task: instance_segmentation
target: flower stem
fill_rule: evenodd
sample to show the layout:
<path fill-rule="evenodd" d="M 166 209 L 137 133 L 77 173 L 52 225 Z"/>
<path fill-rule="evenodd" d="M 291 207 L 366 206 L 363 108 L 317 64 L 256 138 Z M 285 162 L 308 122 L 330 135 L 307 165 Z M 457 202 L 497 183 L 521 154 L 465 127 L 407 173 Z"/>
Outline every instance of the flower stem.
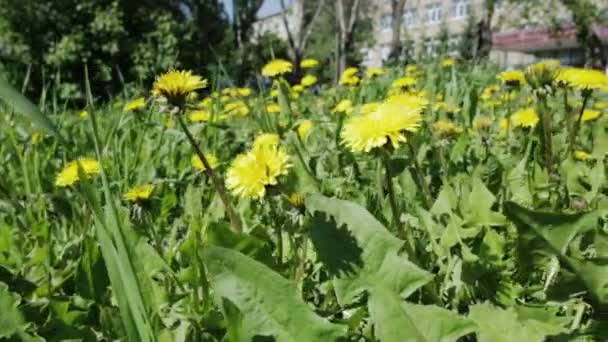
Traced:
<path fill-rule="evenodd" d="M 232 227 L 232 230 L 236 233 L 242 233 L 242 227 L 241 222 L 229 199 L 228 195 L 223 185 L 222 181 L 218 177 L 187 127 L 183 120 L 183 108 L 182 113 L 178 114 L 178 121 L 182 129 L 186 135 L 192 147 L 204 166 L 205 168 L 205 172 L 212 181 L 217 192 L 224 205 Z"/>
<path fill-rule="evenodd" d="M 576 141 L 577 136 L 580 129 L 583 114 L 588 102 L 589 96 L 590 98 L 589 94 L 584 94 L 583 97 L 583 102 L 579 113 L 578 116 L 575 121 L 571 131 L 568 148 L 568 155 L 569 155 L 573 152 Z"/>
<path fill-rule="evenodd" d="M 390 157 L 387 151 L 383 151 L 382 158 L 385 169 L 385 179 L 386 187 L 394 223 L 397 227 L 400 235 L 406 240 L 405 248 L 409 258 L 413 262 L 418 264 L 417 256 L 415 253 L 415 241 L 411 233 L 411 229 L 406 229 L 400 218 L 401 217 L 401 213 L 397 204 L 393 181 L 391 173 L 390 162 Z"/>
<path fill-rule="evenodd" d="M 423 174 L 422 176 L 420 165 L 418 164 L 417 157 L 414 147 L 408 139 L 407 144 L 410 150 L 412 159 L 415 176 L 417 180 L 418 185 L 423 194 L 424 205 L 426 209 L 430 209 L 432 205 L 431 198 L 430 190 L 425 180 Z"/>
<path fill-rule="evenodd" d="M 549 174 L 553 174 L 553 159 L 552 142 L 552 138 L 551 115 L 547 107 L 546 96 L 542 95 L 540 98 L 540 104 L 542 128 L 541 136 L 541 140 L 543 144 L 544 160 L 546 169 Z"/>

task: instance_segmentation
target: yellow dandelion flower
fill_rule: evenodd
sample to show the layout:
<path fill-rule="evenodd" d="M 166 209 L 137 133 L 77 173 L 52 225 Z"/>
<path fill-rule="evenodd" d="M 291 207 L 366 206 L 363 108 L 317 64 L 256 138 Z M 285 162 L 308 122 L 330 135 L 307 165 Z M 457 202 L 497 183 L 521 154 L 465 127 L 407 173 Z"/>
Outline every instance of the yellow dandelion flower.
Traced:
<path fill-rule="evenodd" d="M 297 128 L 297 132 L 299 136 L 302 140 L 306 138 L 311 130 L 313 126 L 313 122 L 310 120 L 305 120 L 301 122 L 300 123 Z"/>
<path fill-rule="evenodd" d="M 340 79 L 340 83 L 341 85 L 354 86 L 358 85 L 360 81 L 360 79 L 357 74 L 358 74 L 358 69 L 353 67 L 348 67 L 343 73 Z"/>
<path fill-rule="evenodd" d="M 577 68 L 566 68 L 559 73 L 558 80 L 580 90 L 589 90 L 600 89 L 608 85 L 608 77 L 602 72 L 597 70 Z"/>
<path fill-rule="evenodd" d="M 399 105 L 408 108 L 415 108 L 421 112 L 428 105 L 428 101 L 425 97 L 421 95 L 403 94 L 394 95 L 387 98 L 385 102 L 390 104 Z"/>
<path fill-rule="evenodd" d="M 270 93 L 271 97 L 277 98 L 279 96 L 280 92 L 278 89 L 272 89 Z"/>
<path fill-rule="evenodd" d="M 445 58 L 441 63 L 442 66 L 445 67 L 450 67 L 454 65 L 455 64 L 455 60 L 452 58 Z"/>
<path fill-rule="evenodd" d="M 74 184 L 80 180 L 79 167 L 82 168 L 84 175 L 89 176 L 95 175 L 100 173 L 100 165 L 98 161 L 92 158 L 81 158 L 77 160 L 67 163 L 61 171 L 57 174 L 55 181 L 55 185 L 59 187 L 64 187 L 69 186 Z"/>
<path fill-rule="evenodd" d="M 255 137 L 253 144 L 253 149 L 257 149 L 270 147 L 274 147 L 278 146 L 280 142 L 280 138 L 278 134 L 272 133 L 263 133 Z"/>
<path fill-rule="evenodd" d="M 134 111 L 138 110 L 144 107 L 145 107 L 145 99 L 144 97 L 140 97 L 126 103 L 123 108 L 123 111 L 127 112 Z"/>
<path fill-rule="evenodd" d="M 511 117 L 511 122 L 514 127 L 525 127 L 532 128 L 536 126 L 539 122 L 539 118 L 535 109 L 533 108 L 525 108 L 514 113 Z"/>
<path fill-rule="evenodd" d="M 300 84 L 296 84 L 298 85 L 294 85 L 291 89 L 293 91 L 297 93 L 299 93 L 303 91 L 304 90 L 304 86 Z"/>
<path fill-rule="evenodd" d="M 310 58 L 305 58 L 307 59 L 303 59 L 300 64 L 301 68 L 305 69 L 309 69 L 319 65 L 319 62 L 317 60 Z"/>
<path fill-rule="evenodd" d="M 33 135 L 30 136 L 30 140 L 32 143 L 32 144 L 36 145 L 40 143 L 44 137 L 42 133 L 38 131 L 35 132 L 31 134 Z"/>
<path fill-rule="evenodd" d="M 301 85 L 305 87 L 309 87 L 317 83 L 318 80 L 316 76 L 311 75 L 307 75 L 303 77 L 301 81 Z"/>
<path fill-rule="evenodd" d="M 505 71 L 499 74 L 497 77 L 508 86 L 515 87 L 521 86 L 521 85 L 525 84 L 525 74 L 521 71 L 513 70 L 515 71 Z"/>
<path fill-rule="evenodd" d="M 266 106 L 266 111 L 269 113 L 280 113 L 281 109 L 280 105 L 275 103 L 271 103 Z"/>
<path fill-rule="evenodd" d="M 206 171 L 206 168 L 202 161 L 198 156 L 199 155 L 193 155 L 191 159 L 191 163 L 192 167 L 200 171 Z M 205 156 L 209 165 L 212 169 L 216 168 L 218 164 L 218 160 L 216 156 L 213 154 L 207 154 Z"/>
<path fill-rule="evenodd" d="M 302 194 L 298 193 L 291 193 L 287 198 L 290 204 L 294 206 L 295 207 L 303 207 L 304 205 L 304 197 Z"/>
<path fill-rule="evenodd" d="M 380 76 L 385 74 L 385 73 L 384 69 L 380 68 L 368 68 L 366 71 L 366 77 L 368 78 L 372 78 Z"/>
<path fill-rule="evenodd" d="M 407 65 L 405 69 L 406 74 L 414 74 L 418 72 L 419 70 L 419 68 L 415 65 Z"/>
<path fill-rule="evenodd" d="M 197 107 L 206 108 L 208 109 L 212 107 L 213 103 L 213 99 L 212 97 L 208 97 L 204 99 L 197 104 Z"/>
<path fill-rule="evenodd" d="M 595 120 L 595 119 L 599 118 L 599 117 L 601 113 L 599 110 L 585 109 L 582 114 L 581 119 L 583 122 Z"/>
<path fill-rule="evenodd" d="M 480 99 L 484 101 L 487 101 L 491 99 L 500 89 L 499 85 L 493 84 L 488 86 L 482 91 L 482 94 L 480 95 Z"/>
<path fill-rule="evenodd" d="M 238 88 L 237 90 L 237 94 L 242 97 L 247 97 L 251 95 L 252 93 L 252 89 L 250 88 L 244 87 L 246 88 Z"/>
<path fill-rule="evenodd" d="M 534 88 L 539 88 L 547 86 L 552 84 L 556 79 L 560 71 L 560 62 L 557 60 L 544 60 L 529 66 L 526 70 L 525 75 L 527 83 L 531 85 Z"/>
<path fill-rule="evenodd" d="M 463 133 L 463 128 L 451 121 L 442 119 L 437 121 L 433 125 L 433 130 L 437 135 L 446 137 L 451 136 L 458 135 Z"/>
<path fill-rule="evenodd" d="M 155 188 L 153 184 L 145 184 L 137 186 L 130 189 L 125 193 L 123 194 L 123 198 L 128 201 L 133 202 L 139 202 L 144 201 L 149 199 L 153 192 Z"/>
<path fill-rule="evenodd" d="M 153 88 L 156 93 L 164 97 L 172 104 L 180 106 L 189 94 L 199 89 L 205 88 L 207 85 L 207 80 L 197 75 L 193 75 L 191 71 L 183 71 L 171 70 L 159 76 L 154 83 Z"/>
<path fill-rule="evenodd" d="M 506 130 L 508 129 L 510 125 L 510 121 L 508 119 L 504 118 L 499 121 L 499 128 L 502 130 Z"/>
<path fill-rule="evenodd" d="M 493 123 L 491 118 L 487 116 L 477 116 L 473 121 L 473 128 L 476 130 L 484 130 L 488 129 L 492 126 L 492 122 Z"/>
<path fill-rule="evenodd" d="M 282 59 L 276 59 L 271 61 L 264 66 L 262 70 L 262 75 L 268 77 L 273 77 L 292 72 L 292 63 L 286 60 Z"/>
<path fill-rule="evenodd" d="M 575 151 L 574 154 L 575 159 L 583 161 L 587 160 L 590 158 L 590 154 L 584 151 Z"/>
<path fill-rule="evenodd" d="M 351 114 L 353 109 L 353 105 L 351 100 L 345 99 L 343 100 L 342 100 L 333 108 L 332 112 L 335 113 Z"/>
<path fill-rule="evenodd" d="M 422 119 L 421 112 L 423 107 L 419 105 L 422 101 L 413 99 L 408 99 L 403 97 L 388 100 L 380 105 L 377 110 L 369 114 L 352 117 L 345 125 L 341 133 L 342 142 L 354 152 L 368 152 L 375 148 L 383 146 L 389 142 L 395 149 L 401 143 L 406 141 L 405 132 L 416 132 L 420 126 Z"/>
<path fill-rule="evenodd" d="M 235 101 L 227 104 L 224 108 L 225 112 L 232 115 L 232 114 L 241 116 L 245 116 L 249 114 L 249 109 L 246 103 L 242 101 Z"/>
<path fill-rule="evenodd" d="M 85 110 L 84 110 L 79 113 L 80 120 L 81 119 L 83 120 L 88 118 L 89 117 L 89 113 Z"/>
<path fill-rule="evenodd" d="M 395 89 L 399 89 L 406 90 L 410 88 L 415 86 L 417 81 L 414 77 L 409 76 L 405 76 L 394 80 L 391 85 L 391 88 Z"/>
<path fill-rule="evenodd" d="M 260 199 L 266 194 L 266 187 L 276 185 L 280 176 L 287 174 L 290 167 L 288 155 L 284 150 L 275 146 L 255 149 L 245 154 L 238 155 L 231 164 L 227 172 L 226 183 L 226 187 L 235 195 L 244 198 Z"/>
<path fill-rule="evenodd" d="M 211 116 L 211 115 L 208 111 L 204 110 L 196 110 L 191 112 L 190 112 L 188 116 L 190 121 L 193 122 L 205 122 L 210 120 Z"/>

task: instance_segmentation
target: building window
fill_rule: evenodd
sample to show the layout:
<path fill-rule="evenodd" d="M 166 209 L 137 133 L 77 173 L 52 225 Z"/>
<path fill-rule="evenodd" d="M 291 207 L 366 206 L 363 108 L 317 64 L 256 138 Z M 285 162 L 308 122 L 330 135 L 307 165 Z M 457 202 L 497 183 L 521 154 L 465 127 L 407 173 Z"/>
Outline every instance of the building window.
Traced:
<path fill-rule="evenodd" d="M 469 15 L 470 11 L 470 1 L 468 0 L 454 0 L 454 18 L 461 19 L 461 18 L 465 18 Z"/>
<path fill-rule="evenodd" d="M 392 17 L 390 14 L 387 14 L 383 15 L 380 21 L 380 23 L 382 31 L 387 31 L 391 30 L 392 21 Z"/>
<path fill-rule="evenodd" d="M 435 24 L 440 22 L 441 20 L 442 15 L 441 10 L 441 3 L 433 3 L 426 6 L 427 14 L 427 22 L 430 24 Z"/>
<path fill-rule="evenodd" d="M 416 9 L 406 9 L 403 16 L 403 25 L 406 27 L 414 27 L 416 24 Z"/>

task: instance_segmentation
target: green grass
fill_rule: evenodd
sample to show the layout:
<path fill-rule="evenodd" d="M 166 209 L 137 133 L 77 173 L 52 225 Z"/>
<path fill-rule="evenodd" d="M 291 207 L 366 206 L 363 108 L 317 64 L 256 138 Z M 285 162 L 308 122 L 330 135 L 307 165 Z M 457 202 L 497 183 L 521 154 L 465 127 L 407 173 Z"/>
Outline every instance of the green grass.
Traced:
<path fill-rule="evenodd" d="M 331 111 L 341 99 L 353 100 L 356 114 L 360 104 L 385 100 L 393 80 L 404 75 L 403 69 L 389 69 L 386 74 L 354 88 L 323 85 L 316 91 L 306 90 L 296 97 L 285 83 L 277 100 L 267 90 L 256 89 L 246 99 L 249 115 L 225 114 L 221 90 L 211 97 L 211 122 L 185 122 L 201 150 L 218 158 L 217 176 L 223 180 L 233 158 L 249 149 L 260 132 L 278 133 L 290 156 L 290 172 L 260 200 L 228 198 L 242 224 L 242 234 L 232 228 L 224 204 L 207 174 L 192 168 L 193 147 L 165 104 L 151 97 L 141 111 L 123 112 L 123 100 L 96 104 L 88 91 L 86 108 L 54 112 L 34 106 L 6 84 L 0 85 L 0 97 L 7 101 L 0 119 L 0 299 L 6 311 L 0 318 L 0 336 L 15 340 L 118 339 L 133 341 L 244 341 L 271 336 L 278 341 L 327 341 L 342 337 L 355 341 L 484 341 L 605 340 L 608 302 L 608 259 L 606 155 L 608 148 L 606 108 L 596 120 L 582 123 L 573 150 L 588 152 L 589 158 L 581 161 L 568 152 L 571 131 L 568 121 L 579 112 L 583 98 L 576 89 L 556 88 L 547 97 L 546 108 L 532 88 L 526 85 L 511 98 L 493 106 L 479 96 L 488 85 L 498 83 L 493 66 L 461 64 L 445 70 L 436 62 L 420 71 L 417 88 L 429 101 L 422 128 L 396 149 L 355 154 L 340 143 L 339 131 L 349 119 Z M 511 127 L 508 133 L 500 129 L 500 120 L 525 107 L 534 107 L 551 120 L 552 173 L 548 171 L 541 122 L 533 129 Z M 55 178 L 67 162 L 82 157 L 94 157 L 102 163 L 101 175 L 83 180 L 65 189 L 54 186 Z M 156 185 L 151 199 L 135 203 L 126 201 L 122 195 L 133 186 L 148 183 Z M 460 134 L 442 135 L 433 124 L 443 118 L 463 128 Z M 315 123 L 307 137 L 297 136 L 297 125 L 307 118 Z M 585 107 L 592 108 L 606 100 L 606 94 L 595 91 Z M 435 106 L 439 101 L 460 109 L 452 114 Z M 269 102 L 279 103 L 282 113 L 266 113 Z M 492 122 L 485 130 L 474 126 L 481 116 Z M 503 84 L 492 100 L 500 99 L 509 91 Z M 302 197 L 296 204 L 288 198 L 295 193 Z M 86 119 L 78 115 L 83 109 L 90 113 Z M 203 99 L 189 101 L 193 107 Z"/>

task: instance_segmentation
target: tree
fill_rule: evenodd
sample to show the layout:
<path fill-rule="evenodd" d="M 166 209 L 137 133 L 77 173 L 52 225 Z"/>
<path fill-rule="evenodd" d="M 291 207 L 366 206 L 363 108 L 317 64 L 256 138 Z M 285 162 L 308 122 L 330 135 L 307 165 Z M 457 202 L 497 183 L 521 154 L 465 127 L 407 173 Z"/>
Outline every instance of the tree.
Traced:
<path fill-rule="evenodd" d="M 290 57 L 294 65 L 294 79 L 299 80 L 301 73 L 300 63 L 305 53 L 306 47 L 314 26 L 313 25 L 320 15 L 325 5 L 325 0 L 293 0 L 291 8 L 291 19 L 292 25 L 289 24 L 287 16 L 287 9 L 284 0 L 281 0 L 282 14 L 283 23 L 287 34 Z"/>
<path fill-rule="evenodd" d="M 493 43 L 492 38 L 492 23 L 495 11 L 496 0 L 484 0 L 484 4 L 483 13 L 481 19 L 478 23 L 477 34 L 477 46 L 476 57 L 480 59 L 486 59 L 489 55 L 492 48 Z"/>
<path fill-rule="evenodd" d="M 246 45 L 250 40 L 253 25 L 257 18 L 257 14 L 264 1 L 265 0 L 232 0 L 234 13 L 233 28 L 237 45 L 240 49 L 244 49 Z"/>
<path fill-rule="evenodd" d="M 360 0 L 336 0 L 335 4 L 336 8 L 337 35 L 336 38 L 336 60 L 337 64 L 336 71 L 336 80 L 344 70 L 348 64 L 348 56 L 347 52 L 353 48 L 354 42 L 354 34 L 360 13 Z M 345 3 L 353 3 L 349 6 L 345 6 Z"/>
<path fill-rule="evenodd" d="M 407 0 L 391 0 L 391 41 L 390 50 L 388 58 L 391 60 L 396 60 L 400 58 L 402 52 L 403 46 L 401 36 L 401 30 L 403 22 L 403 17 L 406 1 Z"/>
<path fill-rule="evenodd" d="M 15 83 L 20 83 L 25 77 L 25 70 L 31 70 L 27 91 L 36 97 L 48 84 L 57 86 L 56 92 L 63 98 L 81 103 L 84 98 L 84 66 L 88 66 L 89 78 L 94 93 L 102 97 L 110 97 L 118 93 L 123 87 L 125 82 L 139 81 L 149 84 L 157 74 L 171 67 L 194 69 L 198 73 L 205 74 L 209 65 L 215 62 L 214 53 L 223 42 L 228 22 L 221 12 L 221 4 L 216 0 L 186 0 L 177 2 L 172 0 L 47 0 L 4 0 L 0 10 L 0 42 L 10 42 L 15 48 L 5 49 L 3 43 L 0 49 L 0 63 Z"/>
<path fill-rule="evenodd" d="M 438 49 L 437 51 L 439 56 L 445 56 L 448 52 L 450 48 L 449 43 L 450 37 L 449 32 L 446 21 L 443 21 L 440 27 L 440 30 L 437 36 L 438 45 Z"/>
<path fill-rule="evenodd" d="M 600 39 L 595 33 L 593 29 L 593 25 L 598 22 L 601 16 L 599 8 L 590 0 L 561 0 L 562 4 L 570 11 L 575 27 L 577 40 L 583 49 L 585 62 L 587 67 L 593 66 L 599 64 L 603 66 L 607 64 L 608 54 L 605 50 Z"/>
<path fill-rule="evenodd" d="M 476 46 L 476 18 L 474 12 L 471 12 L 467 19 L 467 22 L 459 40 L 457 50 L 460 58 L 466 60 L 470 60 L 474 58 L 474 54 L 477 49 Z"/>

